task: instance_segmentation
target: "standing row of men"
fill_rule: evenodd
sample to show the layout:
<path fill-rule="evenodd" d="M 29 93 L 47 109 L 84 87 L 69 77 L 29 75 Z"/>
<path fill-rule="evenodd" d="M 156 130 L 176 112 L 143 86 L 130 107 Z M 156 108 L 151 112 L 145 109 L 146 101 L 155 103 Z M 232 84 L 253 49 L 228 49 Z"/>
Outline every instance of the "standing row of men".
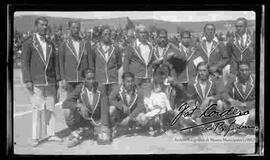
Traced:
<path fill-rule="evenodd" d="M 247 19 L 238 17 L 236 24 L 237 33 L 232 41 L 225 45 L 214 37 L 216 29 L 213 24 L 206 24 L 204 28 L 204 35 L 199 46 L 191 45 L 191 34 L 188 30 L 181 33 L 181 43 L 177 46 L 168 42 L 167 30 L 159 29 L 157 45 L 153 46 L 148 40 L 148 33 L 145 27 L 141 25 L 137 28 L 137 39 L 123 50 L 118 45 L 111 42 L 111 30 L 109 26 L 101 26 L 102 38 L 97 44 L 93 45 L 88 41 L 81 39 L 79 35 L 80 27 L 80 21 L 71 21 L 67 24 L 72 34 L 60 46 L 57 53 L 53 44 L 45 39 L 46 29 L 48 25 L 48 20 L 42 16 L 35 20 L 36 33 L 23 44 L 22 59 L 22 66 L 23 80 L 31 96 L 31 101 L 33 105 L 32 131 L 33 145 L 37 146 L 42 138 L 49 136 L 48 140 L 61 141 L 55 134 L 55 116 L 54 109 L 57 86 L 64 87 L 67 92 L 67 98 L 62 104 L 64 111 L 66 123 L 71 131 L 69 138 L 69 146 L 74 146 L 82 141 L 80 126 L 83 119 L 88 121 L 97 131 L 97 139 L 100 144 L 111 142 L 112 125 L 120 118 L 120 125 L 126 125 L 132 120 L 144 123 L 145 118 L 152 114 L 144 115 L 140 114 L 146 110 L 154 114 L 157 104 L 162 103 L 160 112 L 165 108 L 172 110 L 182 102 L 188 99 L 197 99 L 202 104 L 209 104 L 209 100 L 221 98 L 208 98 L 222 92 L 222 97 L 227 97 L 231 103 L 241 102 L 241 106 L 248 105 L 243 103 L 253 94 L 254 84 L 254 76 L 249 76 L 249 70 L 255 74 L 255 44 L 247 30 Z M 223 70 L 226 65 L 230 65 L 230 71 L 235 77 L 233 82 L 228 81 L 232 90 L 223 93 L 233 93 L 233 95 L 223 94 L 222 88 L 224 80 Z M 245 76 L 242 87 L 237 86 L 242 82 L 237 74 L 241 65 Z M 118 84 L 118 72 L 122 65 L 124 72 L 122 76 L 123 84 Z M 169 59 L 182 59 L 185 64 L 173 64 Z M 149 104 L 145 98 L 150 89 L 149 99 L 154 98 Z M 170 105 L 162 94 L 165 89 Z M 217 81 L 214 85 L 209 75 L 213 76 Z M 176 98 L 170 99 L 174 89 Z M 216 91 L 212 92 L 212 86 L 217 86 Z M 143 106 L 148 104 L 148 109 Z M 165 80 L 167 85 L 162 84 Z M 254 96 L 251 100 L 256 100 Z"/>

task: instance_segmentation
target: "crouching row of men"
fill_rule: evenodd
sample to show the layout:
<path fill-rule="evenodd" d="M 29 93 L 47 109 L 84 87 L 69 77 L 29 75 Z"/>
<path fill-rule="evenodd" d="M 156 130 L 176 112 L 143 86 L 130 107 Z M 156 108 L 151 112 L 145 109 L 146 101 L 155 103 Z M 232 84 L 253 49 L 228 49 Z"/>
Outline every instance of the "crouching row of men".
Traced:
<path fill-rule="evenodd" d="M 101 105 L 101 98 L 105 93 L 101 92 L 97 81 L 95 81 L 95 74 L 93 70 L 88 69 L 84 72 L 85 82 L 77 86 L 63 103 L 66 123 L 68 127 L 72 130 L 69 140 L 68 146 L 72 147 L 82 142 L 83 125 L 85 124 L 91 128 L 99 144 L 106 144 L 110 143 L 112 138 L 118 136 L 120 132 L 130 130 L 145 131 L 154 136 L 160 135 L 166 131 L 171 129 L 175 131 L 183 128 L 207 122 L 228 116 L 224 114 L 226 110 L 235 114 L 249 110 L 249 114 L 224 121 L 227 126 L 233 123 L 236 125 L 254 125 L 255 113 L 255 79 L 254 75 L 250 74 L 250 68 L 249 63 L 244 62 L 238 65 L 238 75 L 230 80 L 226 85 L 221 81 L 210 76 L 208 69 L 208 63 L 202 62 L 197 65 L 197 75 L 195 79 L 189 83 L 186 91 L 180 90 L 185 93 L 185 101 L 192 107 L 198 106 L 196 111 L 190 116 L 186 116 L 189 110 L 184 111 L 183 106 L 181 110 L 186 113 L 180 117 L 174 125 L 170 125 L 175 117 L 181 112 L 180 105 L 174 102 L 178 88 L 174 83 L 173 78 L 168 78 L 166 71 L 166 66 L 160 67 L 154 71 L 152 82 L 146 84 L 142 87 L 138 88 L 135 84 L 134 79 L 134 74 L 130 72 L 123 73 L 122 78 L 122 84 L 114 87 L 109 96 L 109 105 L 105 106 Z M 224 117 L 216 115 L 207 118 L 199 116 L 212 104 L 218 104 L 210 109 L 207 114 L 214 113 L 223 113 Z M 188 132 L 192 133 L 193 129 Z"/>

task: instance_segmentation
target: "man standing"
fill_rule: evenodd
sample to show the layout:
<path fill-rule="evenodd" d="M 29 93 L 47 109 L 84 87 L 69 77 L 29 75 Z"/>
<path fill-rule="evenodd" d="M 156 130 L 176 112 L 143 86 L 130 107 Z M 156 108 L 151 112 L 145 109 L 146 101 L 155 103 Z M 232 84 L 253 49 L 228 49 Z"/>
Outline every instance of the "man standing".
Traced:
<path fill-rule="evenodd" d="M 231 73 L 235 75 L 237 74 L 237 63 L 239 63 L 242 61 L 249 61 L 250 63 L 250 69 L 252 73 L 255 73 L 255 44 L 254 39 L 249 31 L 248 32 L 247 25 L 247 20 L 244 18 L 242 17 L 237 19 L 235 25 L 236 29 L 236 33 L 234 34 L 234 38 L 231 39 L 227 44 L 227 50 L 231 57 L 231 61 L 230 72 Z"/>
<path fill-rule="evenodd" d="M 118 81 L 118 76 L 119 68 L 120 68 L 122 64 L 122 60 L 120 51 L 119 47 L 111 43 L 111 30 L 109 26 L 102 26 L 101 29 L 101 40 L 93 48 L 91 53 L 94 64 L 95 71 L 96 75 L 96 80 L 100 83 L 99 88 L 99 89 L 102 93 L 101 102 L 101 107 L 105 109 L 106 109 L 107 116 L 103 119 L 102 120 L 102 125 L 106 127 L 109 127 L 109 121 L 108 117 L 109 113 L 109 96 L 113 88 L 117 85 Z"/>
<path fill-rule="evenodd" d="M 49 136 L 49 140 L 60 141 L 62 140 L 55 135 L 55 115 L 54 111 L 56 94 L 56 85 L 60 78 L 58 59 L 55 49 L 52 43 L 45 39 L 45 35 L 47 30 L 48 20 L 44 17 L 40 17 L 35 20 L 35 27 L 36 31 L 31 38 L 24 42 L 22 49 L 22 70 L 23 80 L 30 95 L 31 102 L 33 107 L 32 118 L 32 138 L 33 140 L 32 145 L 37 146 L 42 139 Z"/>
<path fill-rule="evenodd" d="M 178 77 L 178 81 L 183 84 L 183 85 L 186 89 L 189 81 L 195 78 L 196 74 L 196 67 L 193 62 L 196 57 L 197 54 L 195 46 L 191 44 L 191 35 L 190 31 L 182 31 L 180 34 L 181 43 L 179 43 L 179 48 L 181 57 L 186 61 L 186 66 L 185 71 L 181 73 Z"/>
<path fill-rule="evenodd" d="M 145 83 L 149 83 L 152 77 L 152 66 L 153 62 L 155 59 L 155 57 L 153 53 L 154 52 L 154 48 L 150 42 L 148 40 L 148 33 L 145 27 L 141 25 L 136 27 L 136 29 L 138 37 L 131 45 L 127 47 L 124 59 L 124 63 L 123 68 L 124 72 L 132 72 L 135 76 L 135 82 L 138 87 L 140 87 Z"/>
<path fill-rule="evenodd" d="M 78 84 L 82 83 L 83 80 L 82 75 L 83 69 L 84 71 L 87 67 L 88 68 L 94 69 L 92 58 L 90 54 L 90 43 L 80 38 L 79 31 L 80 33 L 80 22 L 78 21 L 73 21 L 73 20 L 68 22 L 68 26 L 71 33 L 69 37 L 61 44 L 59 52 L 60 64 L 61 81 L 61 85 L 65 87 L 68 95 L 75 89 Z"/>
<path fill-rule="evenodd" d="M 224 68 L 229 61 L 230 60 L 226 48 L 224 44 L 219 42 L 217 38 L 215 37 L 216 29 L 214 24 L 206 24 L 204 27 L 204 36 L 203 36 L 200 44 L 197 49 L 198 55 L 194 60 L 193 63 L 194 61 L 195 67 L 199 62 L 203 61 L 207 62 L 209 66 L 209 70 L 210 74 L 212 74 L 216 76 L 220 76 L 222 73 L 223 68 Z"/>

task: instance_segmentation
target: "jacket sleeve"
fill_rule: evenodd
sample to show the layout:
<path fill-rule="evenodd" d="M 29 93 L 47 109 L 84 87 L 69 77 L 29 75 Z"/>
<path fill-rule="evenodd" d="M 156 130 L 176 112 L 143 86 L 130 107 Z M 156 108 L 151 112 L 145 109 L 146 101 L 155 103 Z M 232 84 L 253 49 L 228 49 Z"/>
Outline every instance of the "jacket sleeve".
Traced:
<path fill-rule="evenodd" d="M 59 48 L 58 56 L 59 58 L 59 66 L 60 76 L 61 80 L 64 80 L 65 78 L 64 68 L 65 64 L 65 42 L 62 42 Z"/>
<path fill-rule="evenodd" d="M 54 57 L 55 69 L 56 77 L 56 81 L 60 81 L 61 79 L 60 69 L 59 60 L 59 54 L 60 53 L 56 52 L 55 45 L 53 45 L 53 53 Z"/>
<path fill-rule="evenodd" d="M 137 105 L 135 109 L 131 112 L 129 116 L 130 116 L 131 119 L 135 118 L 138 114 L 145 111 L 144 102 L 144 97 L 142 92 L 139 92 L 138 95 L 137 102 L 136 106 Z"/>
<path fill-rule="evenodd" d="M 117 86 L 116 89 L 115 87 L 109 96 L 109 102 L 111 106 L 114 106 L 121 110 L 122 110 L 123 106 L 123 102 L 122 104 L 120 97 L 119 99 L 119 89 Z"/>
<path fill-rule="evenodd" d="M 219 50 L 220 58 L 221 59 L 217 64 L 217 66 L 219 70 L 221 70 L 229 63 L 230 59 L 229 55 L 225 46 L 223 43 L 220 43 L 219 46 L 220 52 Z"/>
<path fill-rule="evenodd" d="M 62 105 L 64 109 L 75 109 L 77 105 L 77 100 L 80 99 L 80 95 L 82 87 L 81 85 L 80 85 L 76 87 L 70 94 L 63 103 Z"/>
<path fill-rule="evenodd" d="M 32 52 L 31 51 L 30 44 L 26 41 L 24 44 L 23 42 L 22 49 L 22 71 L 23 81 L 24 83 L 31 82 L 32 82 L 32 79 L 30 71 L 31 59 Z"/>
<path fill-rule="evenodd" d="M 94 66 L 93 57 L 91 51 L 92 53 L 92 48 L 91 50 L 92 47 L 90 42 L 85 44 L 87 44 L 87 52 L 88 66 L 89 69 L 93 69 L 94 71 Z"/>
<path fill-rule="evenodd" d="M 122 55 L 121 50 L 118 46 L 116 49 L 116 57 L 117 65 L 117 69 L 120 69 L 123 63 L 122 62 Z"/>
<path fill-rule="evenodd" d="M 124 59 L 123 66 L 123 70 L 124 72 L 128 72 L 129 70 L 130 55 L 130 49 L 128 46 L 125 50 Z"/>

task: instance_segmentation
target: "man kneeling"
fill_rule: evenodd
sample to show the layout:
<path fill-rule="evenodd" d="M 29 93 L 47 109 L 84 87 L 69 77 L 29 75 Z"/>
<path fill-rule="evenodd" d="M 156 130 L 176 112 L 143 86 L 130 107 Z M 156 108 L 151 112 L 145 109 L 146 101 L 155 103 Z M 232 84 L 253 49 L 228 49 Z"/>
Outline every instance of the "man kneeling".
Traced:
<path fill-rule="evenodd" d="M 122 76 L 122 84 L 114 88 L 112 92 L 109 97 L 110 107 L 110 120 L 113 131 L 115 133 L 120 130 L 118 129 L 123 129 L 125 130 L 130 128 L 132 123 L 129 122 L 135 122 L 138 115 L 140 113 L 144 112 L 145 108 L 144 109 L 143 98 L 143 93 L 137 89 L 135 83 L 134 78 L 134 74 L 130 72 L 124 72 Z"/>
<path fill-rule="evenodd" d="M 95 75 L 94 70 L 88 69 L 83 72 L 85 80 L 84 84 L 78 85 L 71 93 L 63 103 L 64 114 L 65 116 L 65 121 L 68 127 L 71 131 L 69 138 L 68 147 L 73 147 L 81 143 L 83 139 L 82 135 L 85 127 L 89 127 L 93 131 L 105 127 L 102 122 L 102 117 L 106 116 L 105 109 L 101 109 L 100 101 L 102 94 L 98 89 L 98 82 L 95 81 Z"/>

